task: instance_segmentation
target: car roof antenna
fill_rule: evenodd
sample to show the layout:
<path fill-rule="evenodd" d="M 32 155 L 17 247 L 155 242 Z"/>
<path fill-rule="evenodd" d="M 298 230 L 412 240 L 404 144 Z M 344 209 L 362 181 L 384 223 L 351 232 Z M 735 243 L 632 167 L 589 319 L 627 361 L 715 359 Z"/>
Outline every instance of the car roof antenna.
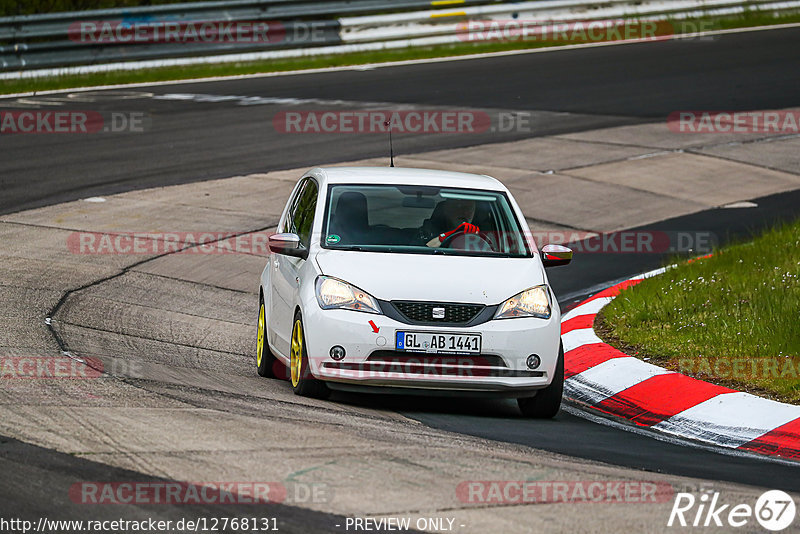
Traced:
<path fill-rule="evenodd" d="M 390 152 L 390 167 L 394 167 L 393 152 L 392 134 L 391 129 L 390 123 L 391 122 L 387 121 L 383 124 L 388 127 L 389 134 Z"/>

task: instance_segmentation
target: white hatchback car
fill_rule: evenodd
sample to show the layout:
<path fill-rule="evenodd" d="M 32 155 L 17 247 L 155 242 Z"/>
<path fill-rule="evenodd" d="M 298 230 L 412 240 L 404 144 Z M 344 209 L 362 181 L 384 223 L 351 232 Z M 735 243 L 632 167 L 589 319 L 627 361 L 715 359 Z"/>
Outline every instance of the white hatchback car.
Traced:
<path fill-rule="evenodd" d="M 277 233 L 269 238 L 271 254 L 261 276 L 257 356 L 258 374 L 273 377 L 288 372 L 295 394 L 324 397 L 332 390 L 517 397 L 522 414 L 532 417 L 553 417 L 560 408 L 564 377 L 564 358 L 560 338 L 560 310 L 543 268 L 569 263 L 573 253 L 567 248 L 549 244 L 538 251 L 519 207 L 502 183 L 488 176 L 430 170 L 397 168 L 313 168 L 299 180 L 281 216 Z"/>

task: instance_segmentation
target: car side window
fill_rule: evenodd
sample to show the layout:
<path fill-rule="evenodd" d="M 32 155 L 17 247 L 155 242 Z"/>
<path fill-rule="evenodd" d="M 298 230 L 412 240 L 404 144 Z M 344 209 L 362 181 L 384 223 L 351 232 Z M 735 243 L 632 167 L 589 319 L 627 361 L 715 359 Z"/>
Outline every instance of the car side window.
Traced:
<path fill-rule="evenodd" d="M 300 238 L 301 243 L 307 248 L 310 246 L 311 233 L 317 201 L 318 188 L 314 180 L 308 179 L 303 186 L 302 190 L 299 194 L 297 202 L 290 214 L 289 227 L 291 232 L 297 234 Z"/>
<path fill-rule="evenodd" d="M 291 201 L 291 203 L 285 219 L 283 223 L 278 230 L 279 233 L 288 232 L 294 232 L 293 228 L 294 226 L 293 220 L 299 200 L 303 193 L 303 190 L 308 180 L 306 180 L 301 183 Z"/>

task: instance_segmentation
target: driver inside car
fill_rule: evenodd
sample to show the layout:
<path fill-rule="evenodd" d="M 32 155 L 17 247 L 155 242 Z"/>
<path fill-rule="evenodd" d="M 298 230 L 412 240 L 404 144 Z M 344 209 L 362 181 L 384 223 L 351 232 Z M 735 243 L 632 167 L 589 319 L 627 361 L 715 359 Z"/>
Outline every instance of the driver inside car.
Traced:
<path fill-rule="evenodd" d="M 425 220 L 420 231 L 420 235 L 428 247 L 437 248 L 450 237 L 459 233 L 470 234 L 476 234 L 480 232 L 480 228 L 472 223 L 476 209 L 476 201 L 469 199 L 446 199 L 437 205 L 430 219 Z"/>

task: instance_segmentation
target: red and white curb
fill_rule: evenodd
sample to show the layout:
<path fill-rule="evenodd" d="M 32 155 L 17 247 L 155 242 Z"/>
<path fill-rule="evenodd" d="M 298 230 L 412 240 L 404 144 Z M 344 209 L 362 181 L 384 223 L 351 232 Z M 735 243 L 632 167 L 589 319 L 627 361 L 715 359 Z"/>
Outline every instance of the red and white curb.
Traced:
<path fill-rule="evenodd" d="M 565 397 L 594 410 L 624 418 L 638 425 L 683 438 L 687 438 L 728 448 L 800 460 L 800 406 L 786 404 L 704 382 L 676 372 L 670 371 L 629 356 L 605 343 L 596 335 L 592 327 L 596 314 L 623 289 L 637 284 L 644 279 L 665 272 L 663 268 L 642 274 L 608 288 L 583 302 L 562 317 L 562 337 L 565 354 Z"/>

